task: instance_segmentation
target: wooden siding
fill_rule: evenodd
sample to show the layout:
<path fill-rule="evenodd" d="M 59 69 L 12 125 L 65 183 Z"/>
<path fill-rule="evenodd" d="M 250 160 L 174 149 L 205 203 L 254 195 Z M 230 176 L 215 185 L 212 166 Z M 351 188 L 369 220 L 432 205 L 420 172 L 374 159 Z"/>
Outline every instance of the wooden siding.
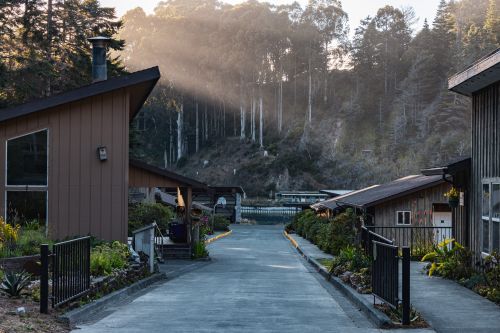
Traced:
<path fill-rule="evenodd" d="M 49 235 L 54 239 L 63 239 L 67 237 L 90 234 L 100 239 L 125 241 L 127 236 L 128 204 L 128 166 L 129 94 L 125 88 L 115 91 L 0 123 L 0 137 L 3 144 L 0 145 L 0 156 L 3 161 L 0 166 L 0 213 L 5 217 L 5 143 L 7 139 L 42 129 L 48 129 L 49 150 L 48 191 L 48 219 Z M 107 147 L 108 160 L 102 163 L 97 157 L 97 147 L 102 145 Z"/>
<path fill-rule="evenodd" d="M 482 188 L 482 180 L 486 178 L 500 178 L 500 122 L 499 115 L 500 81 L 474 93 L 472 101 L 472 164 L 471 168 L 472 172 L 471 183 L 470 203 L 471 207 L 470 212 L 470 247 L 478 256 L 481 252 L 481 210 Z"/>
<path fill-rule="evenodd" d="M 400 198 L 375 206 L 374 212 L 375 218 L 375 226 L 384 226 L 386 227 L 397 226 L 397 222 L 396 211 L 411 211 L 412 221 L 412 226 L 432 226 L 432 211 L 434 203 L 447 203 L 447 199 L 443 196 L 451 186 L 447 183 L 442 183 L 442 184 L 413 193 L 404 197 Z"/>

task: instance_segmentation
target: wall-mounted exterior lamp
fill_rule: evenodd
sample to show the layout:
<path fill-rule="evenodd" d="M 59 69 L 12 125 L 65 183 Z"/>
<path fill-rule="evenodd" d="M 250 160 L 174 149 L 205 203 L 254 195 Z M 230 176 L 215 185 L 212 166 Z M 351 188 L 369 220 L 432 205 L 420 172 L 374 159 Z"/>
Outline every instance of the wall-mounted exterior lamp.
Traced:
<path fill-rule="evenodd" d="M 97 154 L 100 161 L 103 162 L 107 160 L 107 148 L 105 146 L 101 146 L 97 148 Z"/>

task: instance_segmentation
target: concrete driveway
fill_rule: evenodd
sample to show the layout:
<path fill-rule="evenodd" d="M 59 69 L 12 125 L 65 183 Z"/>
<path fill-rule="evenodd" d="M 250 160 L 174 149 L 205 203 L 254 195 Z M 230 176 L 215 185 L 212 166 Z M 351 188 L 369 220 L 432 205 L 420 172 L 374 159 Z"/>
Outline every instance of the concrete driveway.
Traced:
<path fill-rule="evenodd" d="M 357 309 L 314 271 L 296 252 L 282 235 L 282 226 L 234 226 L 232 235 L 217 241 L 209 246 L 212 262 L 167 282 L 130 302 L 119 307 L 111 314 L 95 323 L 84 325 L 77 332 L 215 332 L 344 332 L 379 332 Z"/>

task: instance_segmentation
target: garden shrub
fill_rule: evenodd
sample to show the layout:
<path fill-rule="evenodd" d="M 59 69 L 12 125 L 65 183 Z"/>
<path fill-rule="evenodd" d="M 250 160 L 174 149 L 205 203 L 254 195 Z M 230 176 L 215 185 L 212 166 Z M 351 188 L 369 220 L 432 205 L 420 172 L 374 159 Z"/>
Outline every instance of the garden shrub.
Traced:
<path fill-rule="evenodd" d="M 473 273 L 473 270 L 471 265 L 472 259 L 472 253 L 460 244 L 454 241 L 454 239 L 446 239 L 438 244 L 437 246 L 434 246 L 434 250 L 426 254 L 421 260 L 431 262 L 428 273 L 429 277 L 435 274 L 445 278 L 457 280 L 470 278 Z"/>
<path fill-rule="evenodd" d="M 91 275 L 96 276 L 107 276 L 117 269 L 122 269 L 128 266 L 128 260 L 130 253 L 127 245 L 116 241 L 113 242 L 96 246 L 91 250 L 90 265 Z"/>
<path fill-rule="evenodd" d="M 330 221 L 325 218 L 317 216 L 315 212 L 311 210 L 306 210 L 296 214 L 291 224 L 291 228 L 293 228 L 297 234 L 315 243 L 319 248 L 328 253 L 335 255 L 339 254 L 339 250 L 355 243 L 356 237 L 356 233 L 355 224 L 356 218 L 352 210 L 348 209 L 345 212 L 338 215 Z"/>
<path fill-rule="evenodd" d="M 205 242 L 204 241 L 200 241 L 200 242 L 195 243 L 193 249 L 193 257 L 194 259 L 203 258 L 207 257 L 209 254 L 206 248 Z"/>
<path fill-rule="evenodd" d="M 212 218 L 213 227 L 214 231 L 229 231 L 229 229 L 230 221 L 225 217 L 221 215 L 215 214 Z"/>
<path fill-rule="evenodd" d="M 129 223 L 128 228 L 130 237 L 132 235 L 132 231 L 136 230 L 142 227 L 156 222 L 158 226 L 162 232 L 168 229 L 169 222 L 175 217 L 174 212 L 168 207 L 162 204 L 158 203 L 139 203 L 141 204 L 129 205 Z"/>
<path fill-rule="evenodd" d="M 18 239 L 16 243 L 16 248 L 19 249 L 20 254 L 24 256 L 27 255 L 34 255 L 40 253 L 40 245 L 45 244 L 53 244 L 45 235 L 45 231 L 42 229 L 26 229 L 22 228 L 19 234 Z"/>
<path fill-rule="evenodd" d="M 481 266 L 482 273 L 475 274 L 468 279 L 462 279 L 460 282 L 465 286 L 470 288 L 479 294 L 500 305 L 500 258 L 500 253 L 494 252 L 486 258 L 484 258 Z"/>

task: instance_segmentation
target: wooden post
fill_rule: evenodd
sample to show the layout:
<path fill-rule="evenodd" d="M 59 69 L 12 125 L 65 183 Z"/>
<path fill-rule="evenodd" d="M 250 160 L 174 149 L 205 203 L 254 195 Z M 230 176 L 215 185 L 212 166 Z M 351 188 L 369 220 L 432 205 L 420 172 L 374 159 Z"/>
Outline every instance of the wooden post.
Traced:
<path fill-rule="evenodd" d="M 49 271 L 48 273 L 49 267 L 49 244 L 43 244 L 40 246 L 41 260 L 41 265 L 40 288 L 40 313 L 48 314 L 48 285 Z"/>
<path fill-rule="evenodd" d="M 403 247 L 402 250 L 403 257 L 402 268 L 402 304 L 403 308 L 402 319 L 402 325 L 410 325 L 410 313 L 411 309 L 410 298 L 410 265 L 411 253 L 409 247 Z"/>
<path fill-rule="evenodd" d="M 191 214 L 192 202 L 192 187 L 181 187 L 180 190 L 185 202 L 185 217 L 184 222 L 186 226 L 187 238 L 187 243 L 191 246 L 193 245 L 192 228 Z"/>

